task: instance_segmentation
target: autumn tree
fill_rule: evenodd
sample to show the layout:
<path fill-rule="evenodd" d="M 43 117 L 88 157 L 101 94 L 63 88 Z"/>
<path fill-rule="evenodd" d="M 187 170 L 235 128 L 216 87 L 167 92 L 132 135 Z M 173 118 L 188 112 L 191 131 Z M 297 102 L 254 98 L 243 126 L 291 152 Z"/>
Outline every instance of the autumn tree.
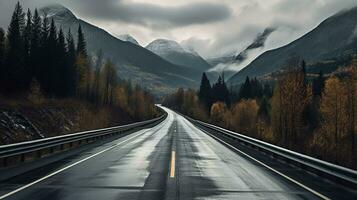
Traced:
<path fill-rule="evenodd" d="M 212 122 L 220 125 L 224 125 L 225 123 L 225 116 L 227 111 L 227 107 L 225 103 L 223 102 L 217 102 L 212 105 L 210 113 L 211 113 L 211 120 Z"/>
<path fill-rule="evenodd" d="M 272 100 L 272 124 L 274 133 L 276 137 L 275 138 L 278 142 L 289 147 L 295 148 L 302 143 L 302 138 L 306 137 L 305 132 L 306 128 L 306 124 L 304 124 L 304 113 L 307 107 L 311 102 L 311 91 L 310 87 L 306 84 L 305 75 L 304 69 L 296 67 L 289 70 L 282 74 L 281 74 L 273 95 Z"/>
<path fill-rule="evenodd" d="M 232 127 L 239 132 L 252 136 L 258 136 L 256 135 L 257 131 L 256 129 L 257 121 L 257 116 L 259 108 L 257 103 L 256 100 L 250 100 L 242 100 L 236 104 L 234 106 L 232 110 Z"/>
<path fill-rule="evenodd" d="M 267 134 L 270 134 L 270 127 L 271 123 L 270 114 L 269 109 L 270 111 L 270 106 L 268 101 L 267 98 L 264 97 L 260 103 L 257 115 L 257 127 L 258 137 L 261 138 L 267 138 Z"/>
<path fill-rule="evenodd" d="M 326 81 L 325 89 L 322 96 L 321 108 L 322 122 L 321 127 L 322 131 L 320 135 L 321 139 L 324 139 L 328 145 L 323 147 L 325 148 L 334 149 L 335 159 L 337 159 L 337 152 L 339 152 L 341 139 L 348 134 L 348 105 L 347 107 L 348 100 L 346 90 L 341 80 L 334 76 L 330 78 Z"/>
<path fill-rule="evenodd" d="M 351 151 L 354 156 L 356 156 L 356 151 L 355 153 L 356 147 L 356 135 L 355 137 L 356 132 L 356 128 L 357 122 L 356 118 L 357 106 L 357 101 L 356 103 L 357 97 L 357 61 L 355 60 L 354 60 L 349 68 L 349 71 L 350 75 L 346 80 L 345 87 L 346 85 L 347 101 L 347 107 L 348 129 L 349 140 L 351 141 Z"/>

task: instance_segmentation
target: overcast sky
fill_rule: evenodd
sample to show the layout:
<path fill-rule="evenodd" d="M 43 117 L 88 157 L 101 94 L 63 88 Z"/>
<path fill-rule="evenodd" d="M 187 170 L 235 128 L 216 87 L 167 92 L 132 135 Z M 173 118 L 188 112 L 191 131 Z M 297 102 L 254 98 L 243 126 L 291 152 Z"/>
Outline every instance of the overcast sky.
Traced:
<path fill-rule="evenodd" d="M 266 42 L 265 48 L 256 52 L 257 56 L 264 50 L 275 48 L 288 43 L 304 34 L 315 27 L 322 21 L 340 10 L 357 6 L 357 0 L 149 0 L 33 0 L 22 0 L 22 4 L 27 8 L 41 7 L 45 3 L 51 3 L 56 2 L 64 5 L 74 12 L 77 17 L 81 18 L 106 30 L 115 36 L 123 34 L 129 34 L 136 38 L 141 45 L 146 45 L 153 40 L 158 38 L 171 39 L 192 47 L 204 57 L 214 57 L 233 52 L 238 52 L 244 48 L 260 33 L 267 27 L 277 27 L 276 31 L 272 33 Z M 0 0 L 0 26 L 7 28 L 10 16 L 16 0 Z"/>

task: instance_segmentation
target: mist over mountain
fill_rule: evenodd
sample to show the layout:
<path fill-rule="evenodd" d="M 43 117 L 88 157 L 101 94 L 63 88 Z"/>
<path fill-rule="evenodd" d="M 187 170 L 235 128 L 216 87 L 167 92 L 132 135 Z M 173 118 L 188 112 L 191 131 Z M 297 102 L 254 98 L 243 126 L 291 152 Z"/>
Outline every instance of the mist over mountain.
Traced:
<path fill-rule="evenodd" d="M 304 59 L 309 64 L 320 62 L 325 60 L 334 59 L 354 54 L 356 52 L 357 38 L 357 7 L 353 8 L 354 9 L 345 10 L 326 19 L 314 29 L 300 38 L 294 41 L 289 44 L 279 48 L 265 52 L 244 68 L 233 76 L 229 81 L 230 83 L 237 84 L 243 82 L 246 76 L 253 77 L 260 77 L 282 69 L 292 57 L 298 57 Z"/>
<path fill-rule="evenodd" d="M 254 41 L 247 47 L 235 57 L 235 60 L 240 63 L 247 59 L 249 51 L 260 48 L 264 47 L 265 43 L 267 39 L 270 35 L 271 34 L 277 29 L 275 28 L 266 28 L 263 33 L 258 34 Z"/>
<path fill-rule="evenodd" d="M 42 8 L 39 12 L 46 13 L 49 17 L 55 21 L 57 27 L 62 27 L 65 33 L 70 29 L 76 39 L 78 26 L 81 25 L 87 42 L 87 48 L 90 55 L 95 56 L 98 51 L 102 50 L 105 58 L 109 59 L 114 62 L 118 70 L 118 76 L 124 79 L 129 79 L 133 82 L 141 85 L 150 91 L 158 95 L 170 93 L 178 87 L 197 87 L 201 72 L 197 71 L 196 73 L 189 70 L 184 66 L 179 66 L 167 61 L 159 56 L 146 49 L 131 42 L 123 41 L 111 35 L 102 29 L 77 18 L 70 10 L 60 5 L 53 5 Z"/>
<path fill-rule="evenodd" d="M 258 33 L 255 39 L 245 48 L 237 54 L 236 53 L 232 53 L 221 57 L 207 59 L 207 61 L 210 65 L 214 67 L 209 70 L 208 70 L 207 74 L 209 79 L 212 80 L 216 80 L 220 74 L 224 73 L 226 78 L 228 79 L 235 74 L 240 68 L 247 60 L 252 52 L 256 53 L 262 51 L 266 41 L 271 34 L 277 29 L 275 28 L 270 27 L 265 29 L 262 33 Z"/>

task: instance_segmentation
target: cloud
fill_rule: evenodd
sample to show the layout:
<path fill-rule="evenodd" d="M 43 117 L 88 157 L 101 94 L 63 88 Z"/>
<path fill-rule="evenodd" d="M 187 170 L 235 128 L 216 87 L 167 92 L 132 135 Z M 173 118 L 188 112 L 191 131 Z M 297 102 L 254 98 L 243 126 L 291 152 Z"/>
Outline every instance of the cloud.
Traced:
<path fill-rule="evenodd" d="M 108 0 L 104 1 L 92 0 L 82 0 L 75 4 L 76 8 L 82 15 L 99 20 L 119 21 L 154 28 L 165 29 L 188 26 L 198 24 L 205 24 L 225 20 L 231 16 L 231 9 L 225 5 L 219 3 L 203 2 L 195 2 L 177 6 L 166 6 L 149 3 L 144 3 L 125 0 Z"/>

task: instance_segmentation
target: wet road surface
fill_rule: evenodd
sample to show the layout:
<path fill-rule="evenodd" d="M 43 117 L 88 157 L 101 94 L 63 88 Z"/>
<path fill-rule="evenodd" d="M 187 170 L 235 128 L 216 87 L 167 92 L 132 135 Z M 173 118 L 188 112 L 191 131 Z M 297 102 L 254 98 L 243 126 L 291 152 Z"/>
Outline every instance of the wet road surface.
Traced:
<path fill-rule="evenodd" d="M 197 128 L 183 117 L 165 108 L 168 113 L 167 119 L 155 127 L 142 130 L 91 149 L 51 165 L 34 170 L 0 183 L 0 199 L 17 199 L 26 200 L 30 199 L 49 200 L 100 200 L 123 199 L 134 200 L 138 199 L 147 200 L 174 199 L 235 199 L 329 199 L 331 196 L 320 193 L 314 194 L 314 189 L 309 190 L 273 172 L 263 165 L 238 153 Z M 355 191 L 348 191 L 350 196 Z"/>

